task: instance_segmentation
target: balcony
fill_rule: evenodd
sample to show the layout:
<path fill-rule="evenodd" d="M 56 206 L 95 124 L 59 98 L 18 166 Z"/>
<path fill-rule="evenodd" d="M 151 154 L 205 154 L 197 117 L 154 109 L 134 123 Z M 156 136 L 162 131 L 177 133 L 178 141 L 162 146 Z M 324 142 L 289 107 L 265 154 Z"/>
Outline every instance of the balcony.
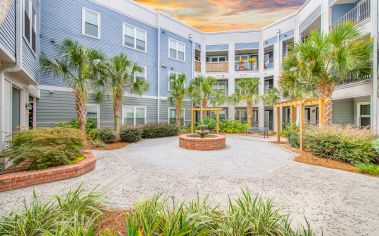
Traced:
<path fill-rule="evenodd" d="M 340 18 L 334 23 L 334 27 L 335 26 L 342 23 L 350 21 L 354 22 L 358 24 L 363 21 L 371 17 L 370 8 L 370 0 L 365 0 L 361 2 L 355 7 L 350 11 Z"/>
<path fill-rule="evenodd" d="M 243 49 L 239 50 L 235 50 L 235 71 L 258 71 L 258 49 Z"/>
<path fill-rule="evenodd" d="M 206 65 L 206 71 L 207 73 L 220 72 L 228 72 L 229 70 L 229 62 L 227 61 L 223 61 L 225 62 L 207 62 Z"/>
<path fill-rule="evenodd" d="M 346 79 L 337 85 L 344 85 L 357 82 L 361 81 L 365 81 L 370 80 L 372 79 L 372 75 L 368 75 L 360 77 L 357 78 L 357 77 L 350 75 L 348 75 Z"/>
<path fill-rule="evenodd" d="M 196 61 L 195 59 L 195 72 L 201 72 L 201 62 L 200 61 Z"/>

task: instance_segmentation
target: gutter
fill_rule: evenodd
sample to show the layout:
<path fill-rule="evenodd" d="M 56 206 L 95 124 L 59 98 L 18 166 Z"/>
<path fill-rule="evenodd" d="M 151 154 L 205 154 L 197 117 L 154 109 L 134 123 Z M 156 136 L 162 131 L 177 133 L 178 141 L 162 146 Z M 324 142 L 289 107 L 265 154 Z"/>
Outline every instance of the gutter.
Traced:
<path fill-rule="evenodd" d="M 158 49 L 157 55 L 158 59 L 157 57 L 157 123 L 160 123 L 160 73 L 161 69 L 160 56 L 160 51 L 161 35 L 161 31 L 159 17 L 161 15 L 157 14 L 157 22 L 158 38 L 158 42 L 157 51 Z"/>

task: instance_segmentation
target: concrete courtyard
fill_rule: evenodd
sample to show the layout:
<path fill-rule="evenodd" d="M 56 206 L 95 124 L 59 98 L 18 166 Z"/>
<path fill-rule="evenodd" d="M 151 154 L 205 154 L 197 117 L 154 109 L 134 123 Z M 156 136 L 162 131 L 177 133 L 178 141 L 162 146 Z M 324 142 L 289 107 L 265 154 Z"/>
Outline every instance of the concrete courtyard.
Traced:
<path fill-rule="evenodd" d="M 305 222 L 304 217 L 308 220 L 318 236 L 323 231 L 324 235 L 379 235 L 379 178 L 303 164 L 292 161 L 296 154 L 267 142 L 263 138 L 232 135 L 227 137 L 227 149 L 219 151 L 205 152 L 185 150 L 178 148 L 178 137 L 149 140 L 144 140 L 138 143 L 129 145 L 122 149 L 111 151 L 93 151 L 97 158 L 97 165 L 96 170 L 77 178 L 0 193 L 0 215 L 5 214 L 15 207 L 21 208 L 23 204 L 23 199 L 31 200 L 33 188 L 42 199 L 55 194 L 62 194 L 82 183 L 89 190 L 96 187 L 104 193 L 106 203 L 113 207 L 128 208 L 136 200 L 161 193 L 178 201 L 196 198 L 197 194 L 203 197 L 209 195 L 209 199 L 215 203 L 226 204 L 228 196 L 232 197 L 241 192 L 241 188 L 247 188 L 254 194 L 260 195 L 272 199 L 277 207 L 281 207 L 284 213 L 290 213 L 294 224 Z"/>

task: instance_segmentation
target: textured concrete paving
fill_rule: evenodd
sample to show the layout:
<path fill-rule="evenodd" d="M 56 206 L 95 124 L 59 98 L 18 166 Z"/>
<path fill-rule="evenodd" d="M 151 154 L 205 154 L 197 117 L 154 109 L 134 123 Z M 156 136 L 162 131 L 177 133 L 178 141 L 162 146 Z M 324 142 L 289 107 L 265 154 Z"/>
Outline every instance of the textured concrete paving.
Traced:
<path fill-rule="evenodd" d="M 177 137 L 143 141 L 115 151 L 95 151 L 98 160 L 96 170 L 80 177 L 32 187 L 0 193 L 0 215 L 4 214 L 14 207 L 21 207 L 24 196 L 28 202 L 31 198 L 33 188 L 42 199 L 55 194 L 61 194 L 83 182 L 87 189 L 97 188 L 105 193 L 105 201 L 111 206 L 127 208 L 135 200 L 151 196 L 161 192 L 166 196 L 173 196 L 176 200 L 194 199 L 198 193 L 201 196 L 209 195 L 210 200 L 219 203 L 225 203 L 228 196 L 234 196 L 239 193 L 241 188 L 247 188 L 254 194 L 259 194 L 272 199 L 277 206 L 282 207 L 285 213 L 291 213 L 294 224 L 304 223 L 304 216 L 311 223 L 317 234 L 332 235 L 379 235 L 379 178 L 319 167 L 311 166 L 292 161 L 295 154 L 266 142 L 261 138 L 254 138 L 242 136 L 227 136 L 227 149 L 220 151 L 202 152 L 179 149 Z"/>

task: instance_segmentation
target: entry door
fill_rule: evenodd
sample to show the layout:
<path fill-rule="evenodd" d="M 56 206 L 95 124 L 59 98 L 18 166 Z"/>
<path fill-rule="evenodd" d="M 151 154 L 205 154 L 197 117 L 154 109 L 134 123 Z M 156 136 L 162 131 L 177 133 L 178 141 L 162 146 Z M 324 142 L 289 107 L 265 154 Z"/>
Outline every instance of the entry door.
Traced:
<path fill-rule="evenodd" d="M 273 130 L 273 110 L 265 110 L 264 115 L 264 124 L 265 128 L 269 128 L 269 130 Z"/>
<path fill-rule="evenodd" d="M 20 90 L 14 87 L 12 89 L 12 132 L 19 131 L 20 129 Z"/>

